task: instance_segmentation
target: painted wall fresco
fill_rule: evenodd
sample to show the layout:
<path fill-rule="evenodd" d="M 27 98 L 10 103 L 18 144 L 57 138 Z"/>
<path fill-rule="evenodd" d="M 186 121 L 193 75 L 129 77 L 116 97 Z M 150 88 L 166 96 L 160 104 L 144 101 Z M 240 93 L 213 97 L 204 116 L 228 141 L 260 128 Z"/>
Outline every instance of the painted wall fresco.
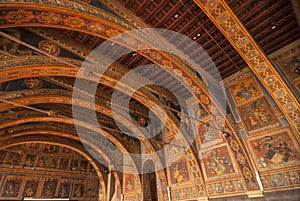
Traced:
<path fill-rule="evenodd" d="M 299 165 L 300 159 L 299 148 L 296 144 L 295 139 L 291 137 L 291 133 L 289 129 L 279 130 L 275 133 L 266 133 L 250 140 L 250 145 L 254 153 L 256 160 L 257 166 L 261 169 L 276 169 L 284 167 L 288 167 L 294 165 Z"/>
<path fill-rule="evenodd" d="M 28 78 L 25 78 L 24 81 L 25 85 L 30 89 L 37 89 L 42 87 L 42 80 L 40 78 L 36 77 L 32 77 Z"/>
<path fill-rule="evenodd" d="M 132 192 L 136 190 L 135 177 L 133 174 L 124 174 L 124 191 L 127 192 Z"/>
<path fill-rule="evenodd" d="M 198 135 L 200 143 L 203 146 L 208 146 L 211 144 L 209 143 L 214 143 L 218 140 L 217 144 L 218 143 L 224 142 L 221 136 L 221 132 L 218 130 L 216 125 L 215 122 L 208 120 L 207 121 L 199 122 L 197 126 L 198 131 Z"/>
<path fill-rule="evenodd" d="M 100 200 L 104 199 L 104 193 L 100 187 L 97 174 L 88 161 L 75 152 L 69 149 L 54 145 L 31 143 L 10 147 L 0 151 L 5 155 L 1 156 L 0 173 L 0 200 L 19 200 L 23 197 L 46 198 L 58 197 L 59 198 L 76 198 L 76 200 L 82 200 L 87 201 L 98 200 L 98 191 Z M 81 173 L 70 170 L 71 164 L 69 163 L 62 163 L 62 166 L 57 165 L 62 158 L 73 158 L 77 158 L 78 162 L 76 166 L 80 168 Z M 50 164 L 55 163 L 55 166 Z"/>
<path fill-rule="evenodd" d="M 124 175 L 123 173 L 123 187 L 124 201 L 137 201 L 141 200 L 142 193 L 141 192 L 140 185 L 140 181 L 137 175 L 125 173 Z"/>
<path fill-rule="evenodd" d="M 35 197 L 37 196 L 37 192 L 40 180 L 40 178 L 36 178 L 32 177 L 33 178 L 27 178 L 25 184 L 25 186 L 23 192 L 22 197 Z"/>
<path fill-rule="evenodd" d="M 298 98 L 300 94 L 300 44 L 300 40 L 297 40 L 285 47 L 270 55 L 270 59 L 279 70 L 281 74 L 287 81 L 291 88 L 295 87 L 296 91 L 295 90 L 296 94 L 298 91 Z"/>
<path fill-rule="evenodd" d="M 70 196 L 72 184 L 72 180 L 69 180 L 65 179 L 60 181 L 59 194 L 58 192 L 59 196 L 59 197 L 64 198 L 69 198 Z"/>
<path fill-rule="evenodd" d="M 170 176 L 172 184 L 176 184 L 186 182 L 190 180 L 187 163 L 185 159 L 186 158 L 181 158 L 181 159 L 171 164 L 170 169 Z"/>
<path fill-rule="evenodd" d="M 22 183 L 25 177 L 21 176 L 8 175 L 4 184 L 4 187 L 3 187 L 1 196 L 4 197 L 18 197 L 20 192 L 20 188 Z"/>
<path fill-rule="evenodd" d="M 85 189 L 84 181 L 75 181 L 73 193 L 73 197 L 76 198 L 82 198 L 84 197 L 84 193 Z"/>
<path fill-rule="evenodd" d="M 100 194 L 103 194 L 104 193 L 101 187 L 99 187 L 99 182 L 97 181 L 92 181 L 90 180 L 86 182 L 86 187 L 85 194 L 84 194 L 86 198 L 96 198 L 98 194 L 98 190 Z"/>
<path fill-rule="evenodd" d="M 212 177 L 216 177 L 219 179 L 229 174 L 232 174 L 236 172 L 233 163 L 232 159 L 229 153 L 229 151 L 226 145 L 215 149 L 211 150 L 210 154 L 209 154 L 203 158 L 203 161 L 205 169 L 206 175 L 208 178 Z"/>
<path fill-rule="evenodd" d="M 238 73 L 228 80 L 226 84 L 230 92 L 229 96 L 233 98 L 235 105 L 231 106 L 231 110 L 236 108 L 242 123 L 237 123 L 236 127 L 240 132 L 241 137 L 245 142 L 249 155 L 252 159 L 256 168 L 259 172 L 260 177 L 265 191 L 281 188 L 294 188 L 299 186 L 299 174 L 298 176 L 300 160 L 299 153 L 299 143 L 295 137 L 295 133 L 290 128 L 288 123 L 279 122 L 279 119 L 282 119 L 282 114 L 272 99 L 273 98 L 266 93 L 264 87 L 259 84 L 252 75 L 251 71 L 240 73 Z M 213 184 L 210 189 L 213 189 Z"/>
<path fill-rule="evenodd" d="M 178 188 L 174 188 L 171 190 L 172 198 L 175 200 L 179 200 L 191 198 L 195 198 L 196 196 L 196 192 L 194 187 L 192 186 L 188 186 L 190 187 Z"/>
<path fill-rule="evenodd" d="M 46 176 L 41 173 L 37 173 L 35 174 L 27 172 L 28 173 L 12 173 L 7 172 L 1 174 L 1 178 L 5 177 L 4 182 L 1 182 L 0 187 L 1 191 L 0 200 L 12 199 L 13 200 L 19 200 L 23 197 L 46 198 L 51 198 L 55 197 L 64 198 L 76 198 L 76 200 L 97 200 L 98 196 L 98 192 L 99 188 L 100 188 L 100 199 L 104 198 L 104 193 L 99 186 L 99 183 L 95 175 L 94 179 L 86 179 L 82 174 L 82 178 L 74 178 L 77 176 L 73 176 L 73 178 L 68 179 L 62 178 L 66 176 L 58 176 L 52 177 Z M 15 175 L 8 175 L 13 174 Z"/>
<path fill-rule="evenodd" d="M 277 126 L 279 126 L 278 118 L 274 115 L 274 112 L 267 101 L 266 98 L 260 98 L 247 104 L 239 107 L 238 109 L 242 118 L 246 128 L 249 132 L 250 133 L 256 131 L 260 131 L 263 129 L 273 128 Z"/>
<path fill-rule="evenodd" d="M 249 77 L 247 78 L 242 80 L 238 82 L 230 88 L 236 103 L 238 104 L 252 99 L 256 97 L 261 94 L 261 91 L 259 87 L 253 77 Z"/>
<path fill-rule="evenodd" d="M 58 180 L 57 179 L 47 178 L 44 183 L 42 194 L 42 197 L 53 197 L 55 194 L 57 184 Z"/>

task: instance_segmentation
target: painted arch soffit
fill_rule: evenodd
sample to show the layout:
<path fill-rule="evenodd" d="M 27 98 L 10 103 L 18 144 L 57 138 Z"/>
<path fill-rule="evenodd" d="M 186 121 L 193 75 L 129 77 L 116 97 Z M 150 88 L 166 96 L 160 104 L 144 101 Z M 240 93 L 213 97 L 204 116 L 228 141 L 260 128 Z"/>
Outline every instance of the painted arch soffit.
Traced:
<path fill-rule="evenodd" d="M 199 84 L 195 83 L 193 88 L 197 91 L 195 92 L 198 93 L 198 99 L 200 102 L 201 104 L 205 104 L 204 108 L 210 108 L 211 106 L 211 101 L 209 96 L 206 91 L 206 90 L 201 87 L 195 87 L 200 84 L 198 83 Z M 103 37 L 104 34 L 107 37 L 105 38 L 113 36 L 117 33 L 110 34 L 113 32 L 107 31 L 102 31 L 102 34 L 96 33 L 97 36 Z M 32 21 L 32 19 L 26 19 L 27 22 L 23 23 L 27 26 L 30 24 L 35 26 L 40 25 L 42 24 L 37 21 L 38 20 L 34 20 L 35 23 L 31 23 Z M 78 27 L 78 24 L 76 25 L 73 24 L 71 27 L 67 27 L 68 29 L 77 30 L 81 30 L 81 23 Z M 146 57 L 153 56 L 153 53 L 151 52 L 146 52 L 145 50 L 144 55 Z M 175 63 L 169 63 L 168 66 L 172 68 L 174 67 Z M 163 57 L 166 59 L 162 61 L 158 61 L 158 62 L 163 63 L 167 61 L 167 57 Z M 49 23 L 46 19 L 46 23 L 48 23 L 48 26 L 52 26 L 54 24 Z M 201 101 L 203 98 L 209 101 L 203 102 Z M 195 81 L 195 77 L 192 77 L 191 82 Z M 95 32 L 90 30 L 91 34 L 94 34 L 95 36 Z M 168 124 L 169 126 L 174 127 L 174 124 Z M 180 67 L 176 66 L 177 70 L 180 70 Z M 145 101 L 144 100 L 144 104 L 147 103 L 149 103 L 149 101 Z M 66 23 L 62 23 L 63 25 L 68 24 L 68 22 Z M 28 8 L 28 4 L 26 4 L 26 9 Z M 36 12 L 32 10 L 28 12 Z M 175 128 L 173 128 L 171 129 L 177 130 L 179 130 Z M 5 10 L 9 12 L 11 11 L 9 10 Z M 20 26 L 16 24 L 15 24 L 15 26 Z M 148 96 L 148 100 L 149 100 L 149 94 Z M 180 74 L 181 76 L 182 79 L 182 74 Z M 38 13 L 38 15 L 40 14 L 42 13 Z M 186 79 L 189 77 L 185 77 Z M 168 115 L 169 117 L 172 115 Z M 173 121 L 175 120 L 173 117 Z M 149 58 L 151 59 L 153 57 Z M 51 15 L 53 14 L 52 12 Z M 22 20 L 21 23 L 23 22 Z"/>
<path fill-rule="evenodd" d="M 0 77 L 3 82 L 13 80 L 29 77 L 35 76 L 39 76 L 43 77 L 48 76 L 62 76 L 71 77 L 75 78 L 78 77 L 78 68 L 71 67 L 56 61 L 50 58 L 44 57 L 28 57 L 27 60 L 17 59 L 7 60 L 0 63 L 1 65 Z M 153 105 L 160 105 L 163 107 L 161 102 L 152 94 L 142 89 L 133 95 L 133 97 L 148 108 L 152 108 Z M 106 86 L 114 87 L 116 83 L 120 83 L 112 72 L 109 76 L 102 76 L 107 79 L 101 79 L 100 83 Z M 168 117 L 173 123 L 169 125 L 173 126 L 177 125 L 174 115 L 167 111 Z M 91 76 L 84 76 L 79 78 L 87 79 L 91 81 L 99 82 L 98 78 Z M 126 94 L 130 91 L 130 88 L 127 89 L 126 83 L 123 83 L 124 88 L 122 88 L 122 92 Z M 80 66 L 81 62 L 74 60 L 68 60 L 68 63 L 74 64 Z M 175 126 L 171 129 L 177 129 Z"/>
<path fill-rule="evenodd" d="M 40 95 L 42 96 L 30 96 L 17 99 L 14 100 L 15 103 L 23 105 L 39 104 L 48 103 L 57 103 L 72 104 L 72 99 L 71 97 L 63 96 L 52 96 L 54 95 L 47 96 L 44 94 Z M 117 145 L 121 145 L 118 147 L 122 150 L 126 150 L 127 148 L 124 142 L 123 143 L 119 137 L 120 136 L 114 135 L 115 134 L 107 132 L 101 133 L 103 132 L 96 132 L 104 136 L 108 139 L 113 140 L 111 141 Z M 1 121 L 3 125 L 7 124 L 11 126 L 9 122 L 9 121 L 13 121 L 17 118 L 14 116 L 19 116 L 32 115 L 32 117 L 37 117 L 35 118 L 42 117 L 46 117 L 40 113 L 35 112 L 31 112 L 31 114 L 18 114 L 18 113 L 10 115 L 11 114 L 7 114 L 5 119 L 2 120 L 4 121 Z M 2 104 L 1 105 L 2 111 L 6 109 L 12 109 L 13 107 L 17 107 L 10 104 L 4 104 L 6 103 Z M 99 111 L 101 110 L 103 112 L 101 109 L 101 106 L 96 106 L 96 110 Z M 71 118 L 63 116 L 62 115 L 61 119 L 67 118 L 71 119 Z M 93 142 L 93 139 L 91 139 L 87 142 Z M 17 93 L 21 94 L 24 92 L 20 91 Z M 82 103 L 83 106 L 87 103 Z M 60 118 L 60 115 L 58 115 L 58 118 Z M 20 120 L 20 117 L 18 117 L 18 120 Z M 0 127 L 4 128 L 3 126 Z M 145 144 L 148 145 L 149 147 L 149 144 Z M 85 140 L 84 137 L 83 140 Z"/>
<path fill-rule="evenodd" d="M 2 70 L 0 70 L 0 79 L 4 82 L 24 78 L 36 76 L 44 77 L 47 76 L 57 76 L 76 77 L 78 69 L 71 67 L 65 65 L 50 58 L 44 57 L 29 57 L 25 62 L 21 59 L 15 59 L 3 61 L 1 65 Z M 142 103 L 145 103 L 146 107 L 150 108 L 149 102 L 150 98 L 147 94 L 142 94 L 141 97 L 148 97 L 148 99 L 140 99 L 139 96 L 135 96 L 134 98 Z M 111 77 L 115 77 L 112 75 L 107 83 L 103 78 L 101 84 L 112 87 L 115 85 L 110 81 L 112 81 Z M 111 111 L 107 108 L 98 108 L 100 112 L 104 113 L 111 116 Z M 68 100 L 73 94 L 69 91 L 64 91 L 64 93 L 68 93 L 69 97 L 64 97 L 64 101 L 70 102 Z M 134 129 L 134 126 L 129 128 L 133 133 L 137 133 L 143 135 L 139 130 Z M 80 62 L 73 60 L 68 60 L 68 62 L 76 65 L 80 65 Z M 89 105 L 91 109 L 92 104 L 83 104 L 86 108 Z M 89 77 L 84 77 L 84 79 L 88 79 L 94 81 L 96 81 Z M 132 125 L 127 122 L 123 125 Z M 59 93 L 58 94 L 61 98 L 63 94 Z M 154 150 L 148 146 L 147 147 L 154 151 Z M 128 91 L 124 90 L 123 92 L 125 93 Z M 147 143 L 146 139 L 143 143 Z M 175 116 L 170 118 L 175 119 Z M 64 103 L 61 100 L 60 103 Z M 48 90 L 49 93 L 52 92 Z M 107 100 L 103 100 L 104 102 Z M 13 95 L 16 96 L 17 94 Z"/>
<path fill-rule="evenodd" d="M 0 18 L 5 22 L 0 25 L 0 28 L 19 27 L 28 27 L 32 26 L 37 27 L 50 27 L 68 29 L 86 33 L 107 39 L 130 30 L 119 26 L 119 24 L 110 22 L 104 18 L 96 19 L 91 16 L 87 17 L 78 12 L 75 15 L 74 12 L 63 10 L 60 8 L 51 9 L 46 7 L 36 8 L 36 4 L 26 3 L 27 5 L 15 3 L 14 9 L 1 5 L 0 4 L 0 9 L 3 14 Z M 183 62 L 178 60 L 170 59 L 169 55 L 159 51 L 147 50 L 148 49 L 153 49 L 152 42 L 147 41 L 148 39 L 143 36 L 131 36 L 131 40 L 122 41 L 124 47 L 130 48 L 138 45 L 132 43 L 139 43 L 137 49 L 143 49 L 138 52 L 148 59 L 159 65 L 167 67 L 167 71 L 171 74 L 181 83 L 183 79 L 187 82 L 192 83 L 192 87 L 186 87 L 190 90 L 193 89 L 192 93 L 196 94 L 200 103 L 209 111 L 211 110 L 211 99 L 202 80 L 201 80 L 189 69 L 188 65 Z M 206 104 L 201 99 L 201 98 L 208 100 Z M 21 16 L 22 20 L 19 19 Z"/>
<path fill-rule="evenodd" d="M 40 136 L 37 140 L 36 136 L 22 136 L 22 138 L 18 138 L 12 137 L 6 140 L 5 143 L 1 144 L 0 147 L 1 149 L 5 148 L 9 148 L 14 146 L 21 145 L 34 142 L 35 143 L 45 144 L 49 144 L 57 146 L 61 146 L 69 149 L 75 152 L 80 155 L 88 161 L 93 167 L 99 179 L 102 189 L 106 189 L 106 187 L 104 183 L 104 173 L 101 169 L 101 168 L 94 160 L 86 151 L 83 147 L 75 143 L 70 143 L 70 141 L 63 140 L 61 137 L 57 136 L 50 139 L 49 138 L 48 136 Z M 118 175 L 117 175 L 116 179 L 120 179 Z"/>
<path fill-rule="evenodd" d="M 59 123 L 68 124 L 72 125 L 75 121 L 71 118 L 63 117 L 56 117 L 40 116 L 42 114 L 35 112 L 26 113 L 22 113 L 22 118 L 15 119 L 15 118 L 11 119 L 7 116 L 6 121 L 1 122 L 0 129 L 3 129 L 9 127 L 18 126 L 19 124 L 38 123 L 48 123 L 46 122 Z M 101 133 L 106 139 L 110 139 L 111 142 L 124 154 L 129 161 L 132 167 L 131 171 L 136 172 L 137 167 L 135 161 L 128 155 L 125 153 L 129 153 L 129 148 L 124 145 L 116 138 L 109 133 L 104 130 L 100 131 L 93 125 L 86 122 L 77 122 L 79 126 L 83 128 L 91 131 L 97 134 Z M 117 158 L 123 156 L 117 153 L 117 150 L 111 150 L 109 146 L 104 150 L 99 147 L 99 141 L 95 140 L 95 136 L 86 136 L 84 139 L 80 138 L 80 142 L 85 143 L 91 149 L 91 153 L 95 153 L 100 154 L 104 151 L 105 153 L 109 155 L 108 159 L 117 167 L 122 164 L 116 163 L 121 160 L 112 161 L 111 159 Z M 47 133 L 41 133 L 39 136 L 50 135 Z M 36 136 L 36 132 L 32 133 Z M 31 133 L 27 133 L 28 136 Z M 109 150 L 111 152 L 106 152 Z M 71 139 L 69 135 L 69 139 Z M 54 135 L 51 136 L 55 137 Z M 4 138 L 6 137 L 1 137 Z"/>
<path fill-rule="evenodd" d="M 72 105 L 72 92 L 67 90 L 39 89 L 36 90 L 26 90 L 15 92 L 10 92 L 0 95 L 1 98 L 7 100 L 12 100 L 16 103 L 27 106 L 33 104 L 40 104 L 51 103 L 51 104 L 55 103 L 67 104 Z M 126 125 L 129 130 L 134 133 L 138 133 L 139 135 L 143 135 L 141 131 L 135 126 L 133 121 L 126 119 L 122 113 L 117 113 L 118 119 L 124 126 Z M 113 117 L 110 109 L 108 105 L 106 104 L 97 103 L 95 107 L 96 111 L 106 116 Z M 9 110 L 18 106 L 7 103 L 1 103 L 0 112 Z M 146 148 L 154 152 L 155 149 L 149 140 L 142 140 L 142 142 Z M 88 105 L 91 103 L 80 100 L 77 102 L 78 106 L 90 108 Z"/>
<path fill-rule="evenodd" d="M 183 64 L 178 66 L 178 62 L 176 61 L 171 61 L 168 66 L 170 68 L 182 72 L 181 76 L 187 76 L 183 78 L 190 80 L 189 81 L 192 83 L 192 88 L 196 91 L 193 91 L 193 92 L 205 109 L 206 108 L 210 108 L 206 110 L 210 110 L 211 108 L 212 103 L 210 98 L 206 91 L 195 77 L 191 76 L 192 75 Z M 94 32 L 96 31 L 88 30 L 89 31 L 84 30 L 84 31 L 79 28 L 81 27 L 77 25 L 73 25 L 68 27 L 59 25 L 54 25 L 61 28 L 65 28 L 74 30 L 81 31 L 102 37 L 107 38 L 115 35 L 117 32 L 106 31 L 105 34 L 102 30 L 101 35 L 99 29 L 97 33 Z M 22 21 L 20 22 L 25 24 L 22 24 L 28 26 L 28 25 L 33 26 L 45 26 L 51 27 L 55 26 L 47 21 L 44 21 L 44 23 L 48 23 L 47 25 L 40 23 L 30 23 L 30 20 L 26 19 L 28 20 Z M 148 58 L 152 59 L 153 61 L 152 55 L 153 57 L 153 52 L 149 51 L 145 51 L 141 52 L 141 54 Z M 159 61 L 155 61 L 155 63 L 161 64 L 163 60 L 164 61 L 168 61 L 168 59 L 165 55 L 161 55 L 163 59 Z M 7 26 L 3 25 L 2 28 L 9 27 L 18 26 L 22 26 L 23 25 L 14 24 L 15 25 L 11 25 Z M 232 134 L 234 132 L 229 125 L 228 127 L 232 130 Z M 222 113 L 218 113 L 218 115 L 223 116 Z M 5 11 L 10 12 L 7 8 Z M 28 12 L 32 12 L 34 10 L 32 10 Z M 26 6 L 28 9 L 28 4 Z M 30 19 L 30 14 L 29 13 L 29 17 Z M 130 44 L 128 45 L 126 46 L 130 46 Z M 46 13 L 49 12 L 48 10 Z M 215 109 L 219 107 L 214 108 Z M 253 172 L 252 175 L 254 175 Z M 207 100 L 205 101 L 202 100 Z"/>
<path fill-rule="evenodd" d="M 7 136 L 2 137 L 3 141 L 3 143 L 1 143 L 1 147 L 2 146 L 10 145 L 10 142 L 15 142 L 17 138 L 18 139 L 21 139 L 25 137 L 35 136 L 36 137 L 37 135 L 42 137 L 42 138 L 50 135 L 53 140 L 58 143 L 60 141 L 55 141 L 56 137 L 57 138 L 67 139 L 65 145 L 69 147 L 76 147 L 76 145 L 72 145 L 73 141 L 79 142 L 81 141 L 78 136 L 75 136 L 69 133 L 62 132 L 51 130 L 53 129 L 48 129 L 46 128 L 42 129 L 38 128 L 44 124 L 39 123 L 32 126 L 38 129 L 34 131 L 22 131 L 7 135 Z M 92 144 L 90 144 L 91 149 L 92 148 L 100 154 L 107 163 L 111 163 L 110 159 L 104 151 L 99 148 L 96 149 L 96 145 Z M 83 146 L 81 150 L 82 151 L 84 151 L 85 155 L 88 154 L 85 148 Z M 68 140 L 72 140 L 72 143 L 68 143 Z"/>
<path fill-rule="evenodd" d="M 49 76 L 59 76 L 76 77 L 78 70 L 75 68 L 64 66 L 64 64 L 60 65 L 60 63 L 50 58 L 40 57 L 28 57 L 26 62 L 20 59 L 15 59 L 3 61 L 2 66 L 3 71 L 0 71 L 1 80 L 6 80 L 4 81 L 19 79 L 27 77 L 36 76 L 42 76 L 40 77 Z M 151 105 L 149 105 L 149 100 L 154 99 L 155 101 L 155 97 L 148 96 L 152 94 L 147 93 L 139 97 L 133 97 L 135 98 L 146 106 L 146 107 L 151 108 Z M 174 116 L 173 118 L 173 114 L 167 114 L 170 121 L 175 123 L 169 124 L 174 130 L 178 129 L 174 126 L 178 125 Z M 113 75 L 107 78 L 111 81 L 106 82 L 102 78 L 102 84 L 108 86 L 113 87 L 113 84 L 111 83 Z M 72 59 L 67 61 L 73 64 L 78 65 L 81 63 Z M 129 91 L 124 90 L 124 93 L 127 93 Z M 154 150 L 147 145 L 150 149 L 148 150 Z M 53 63 L 53 65 L 49 65 L 49 63 Z M 159 104 L 162 104 L 160 102 L 156 102 Z M 84 79 L 89 79 L 88 77 Z M 123 125 L 128 125 L 127 123 Z M 105 111 L 110 112 L 111 111 Z"/>

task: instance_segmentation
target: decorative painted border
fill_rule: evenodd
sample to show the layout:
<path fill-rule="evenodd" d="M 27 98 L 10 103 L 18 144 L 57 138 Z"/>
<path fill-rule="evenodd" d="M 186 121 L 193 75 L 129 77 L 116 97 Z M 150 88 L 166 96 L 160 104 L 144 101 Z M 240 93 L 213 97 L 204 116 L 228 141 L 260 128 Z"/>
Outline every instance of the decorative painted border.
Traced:
<path fill-rule="evenodd" d="M 260 173 L 265 174 L 269 171 L 274 170 L 290 168 L 299 165 L 299 161 L 287 162 L 287 164 L 281 165 L 279 164 L 272 168 L 260 168 L 257 163 L 257 158 L 255 153 L 250 143 L 251 141 L 267 136 L 272 136 L 278 134 L 280 134 L 286 132 L 286 133 L 290 138 L 292 140 L 293 144 L 299 155 L 300 155 L 300 147 L 295 138 L 290 128 L 288 127 L 283 128 L 281 127 L 282 128 L 278 128 L 271 130 L 270 130 L 260 133 L 257 135 L 248 137 L 246 140 L 247 146 L 249 149 L 250 154 L 255 162 L 254 162 L 258 169 Z"/>

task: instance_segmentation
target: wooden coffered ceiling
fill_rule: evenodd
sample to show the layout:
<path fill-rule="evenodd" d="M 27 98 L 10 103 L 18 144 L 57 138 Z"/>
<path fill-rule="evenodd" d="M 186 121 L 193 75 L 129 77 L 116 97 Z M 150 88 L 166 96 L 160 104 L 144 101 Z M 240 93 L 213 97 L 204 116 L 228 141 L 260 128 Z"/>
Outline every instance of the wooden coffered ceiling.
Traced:
<path fill-rule="evenodd" d="M 149 27 L 162 28 L 175 31 L 185 35 L 200 44 L 213 60 L 223 79 L 248 66 L 246 63 L 216 26 L 210 20 L 206 15 L 192 0 L 118 0 L 128 12 L 134 13 L 135 16 Z M 291 1 L 283 0 L 245 0 L 241 1 L 227 0 L 226 2 L 265 53 L 267 55 L 294 41 L 300 37 L 300 33 L 295 14 Z M 199 50 L 192 47 L 186 47 L 184 41 L 178 43 L 176 39 L 170 38 L 169 40 L 172 44 L 176 44 L 178 48 L 186 53 L 198 64 L 206 70 L 213 73 L 212 66 L 196 54 Z M 95 48 L 105 40 L 90 35 L 73 31 L 62 30 L 63 33 L 75 40 L 91 48 Z M 143 65 L 153 63 L 141 55 L 137 56 L 133 53 L 122 57 L 119 61 L 123 65 L 130 69 Z M 116 10 L 115 14 L 120 14 Z"/>

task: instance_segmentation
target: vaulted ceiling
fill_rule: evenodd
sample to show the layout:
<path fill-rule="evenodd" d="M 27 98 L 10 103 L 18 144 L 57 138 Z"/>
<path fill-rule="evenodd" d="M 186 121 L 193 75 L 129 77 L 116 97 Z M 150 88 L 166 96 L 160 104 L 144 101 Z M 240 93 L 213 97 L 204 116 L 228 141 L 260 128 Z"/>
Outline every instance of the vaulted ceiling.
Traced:
<path fill-rule="evenodd" d="M 249 64 L 241 53 L 199 5 L 208 1 L 178 0 L 120 0 L 28 1 L 10 1 L 0 0 L 1 55 L 0 70 L 0 111 L 1 147 L 24 140 L 33 141 L 37 138 L 41 141 L 49 142 L 48 136 L 53 136 L 52 141 L 61 141 L 81 147 L 81 143 L 72 120 L 72 94 L 75 90 L 82 96 L 90 97 L 94 96 L 88 89 L 90 85 L 97 85 L 95 106 L 97 120 L 108 139 L 121 150 L 139 154 L 143 145 L 150 151 L 158 150 L 167 143 L 161 140 L 161 133 L 146 140 L 133 138 L 129 133 L 144 133 L 139 129 L 149 125 L 149 110 L 155 103 L 166 109 L 170 128 L 177 128 L 183 118 L 178 113 L 181 109 L 178 99 L 189 98 L 196 94 L 199 99 L 199 107 L 206 113 L 211 113 L 210 104 L 204 101 L 207 94 L 207 87 L 204 83 L 204 78 L 183 60 L 174 55 L 159 51 L 135 51 L 127 53 L 115 61 L 105 73 L 105 78 L 97 84 L 93 76 L 82 76 L 81 86 L 75 85 L 76 75 L 82 63 L 92 51 L 100 45 L 104 56 L 113 57 L 130 48 L 127 43 L 121 44 L 107 43 L 109 38 L 119 33 L 140 28 L 162 28 L 183 34 L 200 46 L 188 46 L 187 40 L 180 40 L 176 37 L 166 36 L 166 40 L 188 55 L 190 59 L 217 79 L 218 73 L 224 79 L 248 67 Z M 254 40 L 264 55 L 268 55 L 300 38 L 300 30 L 292 3 L 286 0 L 228 0 L 223 1 L 242 24 L 243 28 L 249 33 L 249 37 Z M 163 83 L 164 87 L 156 85 L 145 86 L 134 92 L 129 105 L 130 119 L 126 119 L 121 109 L 125 106 L 111 99 L 116 85 L 126 73 L 133 69 L 150 64 L 165 64 L 172 60 L 175 69 L 181 71 L 183 76 L 190 78 L 191 85 L 187 86 L 186 82 L 177 78 L 168 68 L 144 67 L 137 70 L 141 77 L 151 78 L 154 83 Z M 97 137 L 100 131 L 93 127 L 92 107 L 86 98 L 76 103 L 85 121 L 78 126 L 87 133 L 92 133 Z M 110 164 L 115 162 L 93 140 L 86 138 L 88 148 L 104 155 L 100 158 Z M 112 104 L 120 109 L 117 119 L 113 117 L 111 109 Z M 121 91 L 121 97 L 129 97 L 130 87 L 126 86 Z M 213 63 L 201 54 L 200 47 L 209 55 Z M 197 86 L 201 89 L 198 95 L 189 86 Z M 151 48 L 151 38 L 141 38 Z M 118 128 L 119 123 L 127 129 L 122 131 Z M 172 94 L 175 90 L 179 97 Z M 54 135 L 55 131 L 62 135 Z M 40 133 L 32 132 L 37 129 Z"/>

